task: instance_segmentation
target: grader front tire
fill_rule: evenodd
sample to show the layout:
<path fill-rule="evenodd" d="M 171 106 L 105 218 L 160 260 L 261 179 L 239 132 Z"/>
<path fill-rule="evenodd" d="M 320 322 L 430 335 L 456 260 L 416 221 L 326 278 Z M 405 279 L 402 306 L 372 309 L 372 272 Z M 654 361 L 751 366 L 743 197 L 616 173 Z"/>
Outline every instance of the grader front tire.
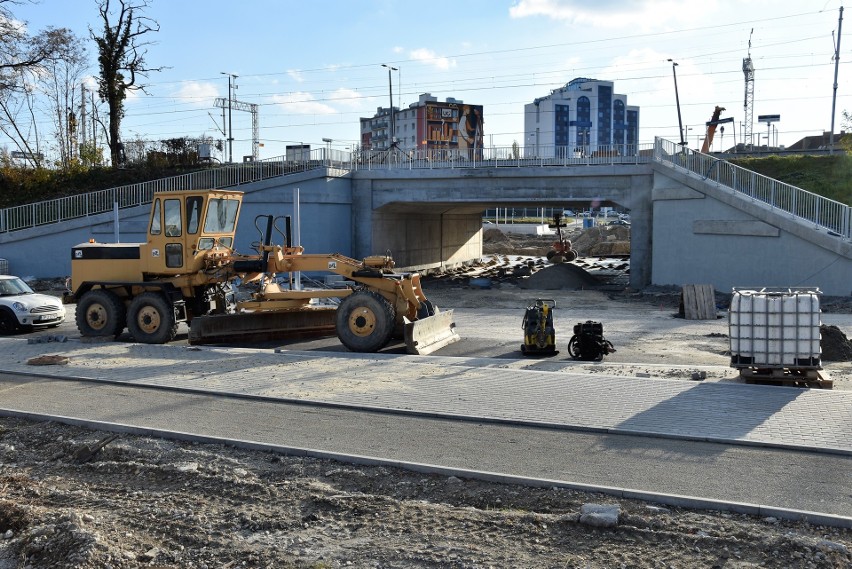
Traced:
<path fill-rule="evenodd" d="M 344 299 L 338 307 L 336 317 L 336 332 L 342 344 L 352 351 L 368 353 L 377 352 L 388 343 L 394 330 L 395 318 L 394 307 L 383 297 L 377 293 L 369 291 L 360 291 L 352 294 Z"/>

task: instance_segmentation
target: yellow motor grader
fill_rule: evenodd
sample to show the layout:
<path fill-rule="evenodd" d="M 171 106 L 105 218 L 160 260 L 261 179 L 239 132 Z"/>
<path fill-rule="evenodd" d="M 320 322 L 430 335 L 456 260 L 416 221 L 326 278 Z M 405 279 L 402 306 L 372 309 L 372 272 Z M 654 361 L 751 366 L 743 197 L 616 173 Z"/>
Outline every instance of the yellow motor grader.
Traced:
<path fill-rule="evenodd" d="M 338 254 L 304 254 L 303 248 L 291 246 L 289 218 L 264 215 L 254 219 L 261 238 L 256 244 L 257 254 L 243 255 L 234 251 L 234 240 L 243 192 L 222 190 L 190 190 L 154 193 L 145 243 L 126 244 L 84 243 L 72 247 L 72 276 L 65 302 L 77 302 L 76 323 L 82 336 L 118 336 L 126 327 L 137 342 L 157 344 L 169 342 L 175 337 L 178 323 L 185 322 L 190 325 L 189 340 L 192 344 L 229 342 L 249 339 L 336 334 L 348 349 L 358 352 L 376 352 L 388 344 L 393 337 L 404 337 L 409 353 L 427 354 L 458 340 L 452 310 L 440 311 L 423 294 L 418 273 L 394 273 L 394 261 L 388 256 L 371 256 L 360 261 Z M 345 288 L 302 290 L 294 275 L 301 272 L 329 272 L 344 276 Z M 236 282 L 255 288 L 248 299 L 241 299 L 235 293 Z M 284 244 L 272 244 L 274 231 L 281 235 Z M 318 304 L 319 299 L 338 299 L 340 304 Z"/>

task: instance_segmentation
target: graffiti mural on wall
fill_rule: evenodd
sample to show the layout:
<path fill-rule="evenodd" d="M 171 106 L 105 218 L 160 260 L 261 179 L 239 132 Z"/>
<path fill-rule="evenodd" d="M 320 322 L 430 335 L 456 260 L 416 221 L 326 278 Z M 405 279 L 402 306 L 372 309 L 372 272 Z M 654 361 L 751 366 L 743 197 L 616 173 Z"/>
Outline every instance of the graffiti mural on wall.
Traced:
<path fill-rule="evenodd" d="M 479 156 L 483 147 L 483 130 L 484 123 L 482 115 L 483 106 L 479 105 L 459 105 L 460 116 L 458 126 L 459 137 L 458 138 L 458 146 L 460 150 L 474 149 Z"/>

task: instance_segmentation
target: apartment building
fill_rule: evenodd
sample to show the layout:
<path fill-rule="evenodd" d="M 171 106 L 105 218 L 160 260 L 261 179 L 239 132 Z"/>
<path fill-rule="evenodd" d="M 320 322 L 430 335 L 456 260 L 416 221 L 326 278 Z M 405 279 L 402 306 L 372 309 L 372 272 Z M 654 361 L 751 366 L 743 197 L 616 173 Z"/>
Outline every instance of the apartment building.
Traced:
<path fill-rule="evenodd" d="M 576 78 L 560 88 L 551 91 L 549 95 L 536 99 L 524 107 L 524 149 L 526 155 L 558 155 L 573 156 L 605 151 L 622 154 L 634 152 L 639 139 L 639 107 L 627 105 L 627 95 L 615 94 L 613 82 L 584 78 Z"/>
<path fill-rule="evenodd" d="M 454 156 L 481 157 L 484 135 L 483 107 L 479 105 L 470 105 L 451 97 L 442 102 L 428 92 L 420 95 L 418 101 L 404 109 L 379 107 L 374 117 L 360 118 L 361 145 L 364 150 L 388 150 L 392 142 L 402 152 L 426 151 L 429 156 Z"/>

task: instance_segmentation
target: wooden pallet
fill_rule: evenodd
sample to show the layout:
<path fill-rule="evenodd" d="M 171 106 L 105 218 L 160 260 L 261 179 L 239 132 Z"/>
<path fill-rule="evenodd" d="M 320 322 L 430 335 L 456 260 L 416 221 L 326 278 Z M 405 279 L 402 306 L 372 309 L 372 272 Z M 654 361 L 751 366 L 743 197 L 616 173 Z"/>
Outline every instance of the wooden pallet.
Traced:
<path fill-rule="evenodd" d="M 717 314 L 715 303 L 715 293 L 712 285 L 699 285 L 687 284 L 682 286 L 679 310 L 680 315 L 689 320 L 716 320 Z"/>
<path fill-rule="evenodd" d="M 821 374 L 819 370 L 813 369 L 791 368 L 745 368 L 740 370 L 740 375 L 746 383 L 755 384 L 777 385 L 784 386 L 829 389 L 833 389 L 833 381 Z"/>

